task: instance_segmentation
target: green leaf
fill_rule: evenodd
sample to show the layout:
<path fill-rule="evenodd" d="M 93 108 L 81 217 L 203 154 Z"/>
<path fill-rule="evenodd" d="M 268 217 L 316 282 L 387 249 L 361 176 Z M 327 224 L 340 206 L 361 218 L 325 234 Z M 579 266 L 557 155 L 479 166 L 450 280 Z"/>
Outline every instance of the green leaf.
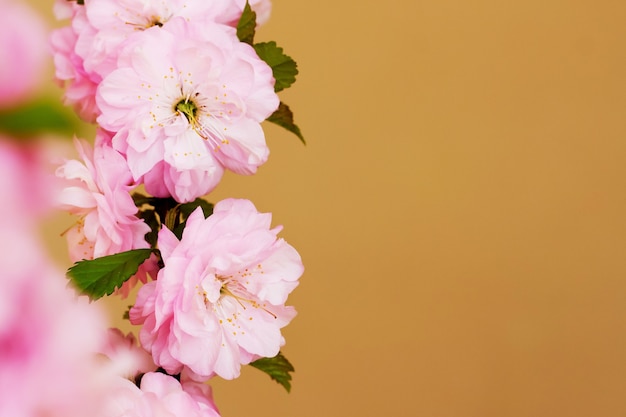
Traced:
<path fill-rule="evenodd" d="M 246 4 L 237 25 L 237 36 L 240 41 L 248 44 L 252 46 L 255 33 L 256 25 L 256 14 L 251 8 L 248 1 L 246 1 Z"/>
<path fill-rule="evenodd" d="M 76 122 L 77 120 L 71 110 L 62 107 L 57 103 L 45 99 L 27 103 L 19 107 L 0 111 L 0 131 L 1 131 L 16 137 L 31 137 L 38 134 L 52 132 L 69 135 L 73 134 L 76 129 Z"/>
<path fill-rule="evenodd" d="M 288 87 L 295 82 L 295 78 L 298 73 L 297 64 L 292 58 L 284 54 L 282 48 L 278 47 L 274 41 L 258 43 L 253 46 L 258 56 L 272 68 L 274 78 L 276 79 L 275 88 L 276 93 Z"/>
<path fill-rule="evenodd" d="M 138 193 L 134 193 L 130 196 L 132 196 L 134 202 L 137 207 L 140 208 L 144 205 L 149 205 L 155 208 L 155 209 L 160 216 L 164 216 L 166 211 L 172 208 L 177 206 L 179 203 L 171 197 L 160 198 L 158 197 L 151 197 Z"/>
<path fill-rule="evenodd" d="M 295 372 L 294 368 L 288 360 L 280 352 L 274 358 L 262 358 L 250 363 L 250 365 L 266 373 L 274 380 L 281 384 L 289 393 L 291 388 L 291 382 L 292 377 L 289 372 Z"/>
<path fill-rule="evenodd" d="M 152 198 L 136 192 L 131 194 L 131 196 L 135 204 L 138 208 L 145 204 L 150 204 L 150 199 Z"/>
<path fill-rule="evenodd" d="M 201 198 L 198 198 L 191 202 L 182 204 L 179 206 L 179 210 L 185 221 L 189 215 L 198 207 L 202 208 L 205 219 L 209 217 L 213 212 L 213 204 L 212 204 Z"/>
<path fill-rule="evenodd" d="M 293 117 L 293 113 L 287 105 L 282 102 L 280 102 L 278 109 L 271 115 L 267 119 L 267 121 L 274 123 L 284 128 L 293 133 L 306 145 L 306 143 L 298 126 L 294 122 Z"/>
<path fill-rule="evenodd" d="M 123 283 L 136 273 L 139 267 L 152 253 L 152 249 L 137 249 L 90 260 L 84 260 L 78 262 L 68 270 L 67 275 L 71 281 L 81 293 L 88 296 L 92 300 L 96 300 L 105 295 L 109 295 L 117 288 L 121 287 Z"/>
<path fill-rule="evenodd" d="M 209 217 L 213 212 L 213 204 L 212 204 L 201 198 L 197 198 L 197 199 L 191 202 L 182 204 L 177 207 L 178 213 L 180 216 L 180 223 L 177 224 L 173 230 L 178 239 L 182 239 L 182 234 L 186 225 L 186 221 L 189 216 L 197 207 L 201 207 L 204 215 L 205 219 Z"/>

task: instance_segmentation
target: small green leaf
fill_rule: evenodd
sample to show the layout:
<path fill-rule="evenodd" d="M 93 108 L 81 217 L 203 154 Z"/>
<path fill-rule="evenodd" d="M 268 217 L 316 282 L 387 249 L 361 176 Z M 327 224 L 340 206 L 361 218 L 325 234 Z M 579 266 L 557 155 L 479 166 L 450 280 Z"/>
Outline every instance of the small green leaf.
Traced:
<path fill-rule="evenodd" d="M 293 117 L 293 113 L 287 105 L 282 102 L 280 102 L 278 109 L 271 115 L 267 119 L 267 121 L 274 123 L 284 128 L 293 133 L 306 145 L 306 143 L 298 126 L 294 122 Z"/>
<path fill-rule="evenodd" d="M 136 192 L 131 194 L 131 196 L 134 202 L 137 207 L 140 207 L 145 204 L 150 204 L 151 199 L 152 198 Z"/>
<path fill-rule="evenodd" d="M 151 197 L 138 193 L 134 193 L 131 195 L 136 206 L 140 208 L 144 205 L 148 205 L 153 206 L 159 215 L 164 215 L 166 211 L 178 205 L 179 203 L 171 197 L 160 198 L 158 197 Z"/>
<path fill-rule="evenodd" d="M 250 365 L 266 373 L 274 380 L 281 384 L 289 393 L 291 388 L 291 382 L 292 377 L 289 372 L 294 372 L 294 368 L 288 360 L 280 352 L 274 358 L 262 358 L 250 363 Z"/>
<path fill-rule="evenodd" d="M 181 204 L 179 207 L 179 211 L 185 221 L 189 215 L 198 207 L 201 207 L 203 211 L 204 217 L 207 218 L 212 214 L 213 210 L 213 204 L 212 204 L 201 198 L 198 198 L 193 201 L 188 203 Z"/>
<path fill-rule="evenodd" d="M 256 14 L 251 8 L 247 0 L 243 12 L 237 25 L 237 36 L 240 41 L 248 44 L 252 46 L 255 33 L 256 23 Z"/>
<path fill-rule="evenodd" d="M 152 253 L 152 249 L 137 249 L 90 260 L 84 260 L 78 262 L 68 270 L 67 275 L 71 281 L 81 293 L 88 296 L 92 300 L 96 300 L 105 295 L 109 295 L 117 288 L 121 287 L 123 283 L 136 273 L 139 267 Z"/>
<path fill-rule="evenodd" d="M 197 199 L 191 202 L 182 204 L 177 207 L 177 211 L 179 215 L 179 223 L 174 227 L 173 231 L 175 235 L 179 239 L 181 239 L 184 230 L 186 226 L 186 221 L 189 216 L 197 207 L 201 207 L 204 215 L 205 219 L 209 217 L 213 212 L 213 204 L 212 204 L 201 198 L 197 198 Z"/>
<path fill-rule="evenodd" d="M 272 68 L 274 78 L 276 79 L 275 88 L 276 93 L 288 87 L 295 82 L 298 71 L 296 62 L 290 57 L 284 54 L 282 48 L 278 47 L 274 41 L 258 43 L 253 46 L 258 56 Z"/>
<path fill-rule="evenodd" d="M 71 135 L 76 129 L 76 118 L 70 110 L 60 106 L 55 102 L 44 99 L 34 102 L 30 102 L 16 108 L 0 111 L 0 131 L 18 137 L 31 137 L 43 133 L 52 132 Z"/>

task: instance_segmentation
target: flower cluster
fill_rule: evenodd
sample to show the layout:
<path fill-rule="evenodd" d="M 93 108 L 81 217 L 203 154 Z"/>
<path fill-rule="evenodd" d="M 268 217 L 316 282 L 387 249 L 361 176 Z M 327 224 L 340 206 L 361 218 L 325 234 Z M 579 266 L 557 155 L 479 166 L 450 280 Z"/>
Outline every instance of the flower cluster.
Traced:
<path fill-rule="evenodd" d="M 131 323 L 143 325 L 140 334 L 142 345 L 151 351 L 157 364 L 173 375 L 183 371 L 197 380 L 206 380 L 216 373 L 227 380 L 239 376 L 240 364 L 247 364 L 258 357 L 275 357 L 284 341 L 279 331 L 296 315 L 293 308 L 284 306 L 287 296 L 296 286 L 303 269 L 297 251 L 283 240 L 276 237 L 279 229 L 270 229 L 270 215 L 258 213 L 250 201 L 229 199 L 217 204 L 211 216 L 205 220 L 201 209 L 196 209 L 189 217 L 180 242 L 171 231 L 165 228 L 160 231 L 158 243 L 165 266 L 159 273 L 158 279 L 143 286 L 138 295 L 137 302 L 130 312 Z"/>
<path fill-rule="evenodd" d="M 260 124 L 278 108 L 279 100 L 275 92 L 272 69 L 256 53 L 252 46 L 239 40 L 236 28 L 230 25 L 242 14 L 241 3 L 234 0 L 211 1 L 183 0 L 156 1 L 86 0 L 83 5 L 63 4 L 72 18 L 71 26 L 55 31 L 52 37 L 58 80 L 66 83 L 66 102 L 76 105 L 79 113 L 85 120 L 96 121 L 111 134 L 110 146 L 125 157 L 134 181 L 144 184 L 148 192 L 158 197 L 172 196 L 178 201 L 187 202 L 210 192 L 219 182 L 225 169 L 242 174 L 251 174 L 266 161 L 269 153 Z"/>
<path fill-rule="evenodd" d="M 78 2 L 58 0 L 55 9 L 60 18 L 70 18 L 70 24 L 51 33 L 57 81 L 65 87 L 65 103 L 72 105 L 83 121 L 98 123 L 94 145 L 75 138 L 79 159 L 68 159 L 55 170 L 63 186 L 56 199 L 59 207 L 76 216 L 76 221 L 65 233 L 73 266 L 67 273 L 76 288 L 94 300 L 114 292 L 126 298 L 140 282 L 134 306 L 127 313 L 131 323 L 138 326 L 139 346 L 133 336 L 111 330 L 98 351 L 116 376 L 100 412 L 103 416 L 162 415 L 218 416 L 209 386 L 204 383 L 216 375 L 226 379 L 238 378 L 241 366 L 270 358 L 286 361 L 279 352 L 285 341 L 280 330 L 295 317 L 295 308 L 285 305 L 304 269 L 298 252 L 277 235 L 282 228 L 271 226 L 271 214 L 258 212 L 251 201 L 230 198 L 213 205 L 202 199 L 218 185 L 225 170 L 250 176 L 268 159 L 269 153 L 261 123 L 269 119 L 302 137 L 287 106 L 280 102 L 277 92 L 294 82 L 297 66 L 274 42 L 254 44 L 254 31 L 267 20 L 271 6 L 268 0 L 247 2 L 239 0 L 86 0 Z"/>

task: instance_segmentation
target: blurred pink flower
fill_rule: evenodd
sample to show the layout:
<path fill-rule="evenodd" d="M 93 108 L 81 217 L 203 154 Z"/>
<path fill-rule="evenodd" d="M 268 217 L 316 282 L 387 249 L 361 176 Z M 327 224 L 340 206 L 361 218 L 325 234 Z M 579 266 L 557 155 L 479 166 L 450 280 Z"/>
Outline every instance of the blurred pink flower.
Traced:
<path fill-rule="evenodd" d="M 81 417 L 92 414 L 98 404 L 98 399 L 105 392 L 107 372 L 95 361 L 94 354 L 100 346 L 105 330 L 103 316 L 97 306 L 77 299 L 61 272 L 56 270 L 44 252 L 38 237 L 37 223 L 40 218 L 39 209 L 51 207 L 51 196 L 46 189 L 50 184 L 37 158 L 32 158 L 42 150 L 20 148 L 18 145 L 0 140 L 0 193 L 7 197 L 0 206 L 0 225 L 3 237 L 0 241 L 0 337 L 0 415 L 26 417 Z"/>
<path fill-rule="evenodd" d="M 0 0 L 0 60 L 0 102 L 0 107 L 7 107 L 15 105 L 30 97 L 41 83 L 48 57 L 47 49 L 47 31 L 43 19 L 28 4 L 15 0 Z"/>
<path fill-rule="evenodd" d="M 250 201 L 229 199 L 216 204 L 213 215 L 205 219 L 201 210 L 197 209 L 189 218 L 180 242 L 166 227 L 160 231 L 158 243 L 165 266 L 159 273 L 157 280 L 144 285 L 139 291 L 136 304 L 130 311 L 131 323 L 144 325 L 140 331 L 140 342 L 152 355 L 156 363 L 171 374 L 186 372 L 195 380 L 205 380 L 216 374 L 228 379 L 236 378 L 240 372 L 240 366 L 260 357 L 274 357 L 284 343 L 280 329 L 288 324 L 296 313 L 293 307 L 284 306 L 288 295 L 297 285 L 303 270 L 301 259 L 295 249 L 277 236 L 281 228 L 270 229 L 271 215 L 259 213 Z"/>
<path fill-rule="evenodd" d="M 0 267 L 3 271 L 0 280 L 3 290 L 0 296 L 0 415 L 5 416 L 37 417 L 41 416 L 76 417 L 91 415 L 105 387 L 99 373 L 103 371 L 93 356 L 99 345 L 104 329 L 104 321 L 95 304 L 87 304 L 87 300 L 79 300 L 67 286 L 63 275 L 52 268 L 49 261 L 44 258 L 38 245 L 14 234 L 11 240 L 2 239 L 0 246 Z M 29 259 L 23 259 L 26 252 Z"/>
<path fill-rule="evenodd" d="M 10 198 L 5 198 L 0 206 L 0 227 L 16 227 L 28 229 L 34 227 L 33 220 L 48 212 L 52 206 L 52 198 L 57 190 L 52 177 L 49 172 L 50 168 L 48 150 L 42 143 L 34 141 L 27 143 L 6 137 L 0 134 L 0 189 L 5 196 L 10 196 Z"/>
<path fill-rule="evenodd" d="M 106 400 L 106 404 L 100 416 L 105 417 L 158 417 L 173 416 L 196 417 L 219 417 L 219 413 L 213 401 L 211 389 L 208 385 L 190 381 L 179 382 L 171 376 L 155 372 L 150 372 L 142 376 L 139 388 L 128 380 L 120 378 L 117 382 L 117 387 Z"/>
<path fill-rule="evenodd" d="M 165 190 L 179 202 L 188 202 L 209 192 L 219 183 L 224 168 L 240 174 L 251 174 L 266 161 L 269 153 L 260 123 L 278 107 L 279 101 L 274 91 L 274 80 L 271 68 L 257 56 L 253 48 L 237 39 L 234 28 L 215 24 L 192 25 L 181 18 L 169 19 L 167 26 L 150 28 L 134 38 L 120 54 L 117 69 L 107 76 L 99 86 L 96 99 L 102 113 L 97 120 L 104 128 L 115 133 L 112 146 L 125 155 L 134 178 L 138 181 L 143 175 L 146 190 L 154 195 L 163 196 Z"/>

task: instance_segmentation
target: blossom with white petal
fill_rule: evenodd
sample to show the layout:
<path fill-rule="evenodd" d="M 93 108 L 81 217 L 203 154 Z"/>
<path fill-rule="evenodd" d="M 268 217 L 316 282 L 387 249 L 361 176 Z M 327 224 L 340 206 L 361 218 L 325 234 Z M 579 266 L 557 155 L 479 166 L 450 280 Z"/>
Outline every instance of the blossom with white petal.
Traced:
<path fill-rule="evenodd" d="M 61 0 L 56 3 L 58 14 L 69 14 L 73 18 L 72 25 L 55 30 L 51 33 L 50 40 L 53 55 L 55 70 L 55 79 L 59 85 L 65 87 L 64 100 L 65 104 L 73 106 L 78 115 L 85 121 L 94 122 L 99 112 L 95 100 L 96 87 L 102 81 L 102 75 L 94 72 L 90 72 L 85 69 L 83 63 L 84 59 L 76 51 L 79 34 L 87 31 L 89 27 L 83 6 L 65 0 Z"/>
<path fill-rule="evenodd" d="M 241 364 L 246 364 L 260 357 L 274 357 L 284 343 L 280 329 L 288 324 L 296 313 L 293 308 L 284 305 L 289 294 L 297 285 L 303 270 L 301 259 L 295 249 L 277 236 L 281 228 L 270 229 L 271 215 L 258 212 L 249 200 L 227 199 L 216 204 L 212 215 L 205 219 L 201 210 L 197 209 L 189 218 L 180 242 L 166 227 L 160 231 L 158 242 L 164 264 L 156 280 L 144 285 L 139 291 L 136 304 L 130 311 L 131 323 L 143 325 L 139 335 L 141 344 L 152 353 L 155 362 L 169 373 L 174 374 L 184 371 L 196 380 L 205 380 L 216 374 L 228 380 L 239 376 Z"/>
<path fill-rule="evenodd" d="M 70 26 L 53 31 L 51 39 L 56 71 L 55 76 L 59 84 L 66 87 L 64 98 L 65 103 L 74 106 L 80 117 L 92 123 L 100 113 L 95 101 L 96 87 L 104 77 L 116 69 L 119 52 L 129 40 L 146 29 L 166 26 L 171 19 L 178 17 L 204 25 L 211 22 L 236 27 L 246 2 L 245 0 L 216 0 L 204 1 L 182 0 L 86 0 L 81 5 L 65 0 L 56 0 L 55 11 L 58 18 L 71 18 Z M 257 23 L 262 24 L 268 20 L 271 9 L 271 0 L 254 0 L 249 3 L 257 13 Z"/>
<path fill-rule="evenodd" d="M 70 248 L 72 261 L 87 259 L 109 255 L 129 250 L 150 247 L 143 236 L 150 231 L 149 226 L 135 215 L 138 211 L 129 192 L 133 187 L 132 178 L 122 155 L 108 146 L 98 146 L 93 149 L 84 141 L 74 141 L 84 162 L 76 160 L 69 160 L 57 169 L 57 176 L 68 180 L 68 186 L 62 190 L 58 198 L 61 207 L 72 213 L 80 216 L 79 222 L 67 232 L 69 240 L 74 240 L 76 244 Z M 98 135 L 107 135 L 101 130 Z"/>
<path fill-rule="evenodd" d="M 171 196 L 181 202 L 187 202 L 206 194 L 217 186 L 225 168 L 240 174 L 252 174 L 267 160 L 269 153 L 260 123 L 277 109 L 279 100 L 274 90 L 274 80 L 271 68 L 259 58 L 251 46 L 239 41 L 233 28 L 216 24 L 193 25 L 180 17 L 169 21 L 167 26 L 147 29 L 129 42 L 118 58 L 118 68 L 104 78 L 97 91 L 97 102 L 102 114 L 97 118 L 102 127 L 114 133 L 113 147 L 125 155 L 135 180 L 142 178 L 147 191 L 158 197 Z"/>
<path fill-rule="evenodd" d="M 57 176 L 65 180 L 68 184 L 57 197 L 60 207 L 80 217 L 75 225 L 66 232 L 71 260 L 75 262 L 84 259 L 91 259 L 134 249 L 148 248 L 149 244 L 145 239 L 145 234 L 150 231 L 150 227 L 136 216 L 138 210 L 130 194 L 134 184 L 123 156 L 106 144 L 108 140 L 106 131 L 99 131 L 96 141 L 101 144 L 93 149 L 85 142 L 76 139 L 75 143 L 83 161 L 69 160 L 57 169 Z M 138 278 L 145 282 L 147 278 L 145 274 L 138 274 L 123 285 L 122 294 L 127 295 L 128 289 L 134 285 Z M 148 272 L 154 268 L 146 267 L 144 271 Z M 157 262 L 153 259 L 147 262 Z"/>

